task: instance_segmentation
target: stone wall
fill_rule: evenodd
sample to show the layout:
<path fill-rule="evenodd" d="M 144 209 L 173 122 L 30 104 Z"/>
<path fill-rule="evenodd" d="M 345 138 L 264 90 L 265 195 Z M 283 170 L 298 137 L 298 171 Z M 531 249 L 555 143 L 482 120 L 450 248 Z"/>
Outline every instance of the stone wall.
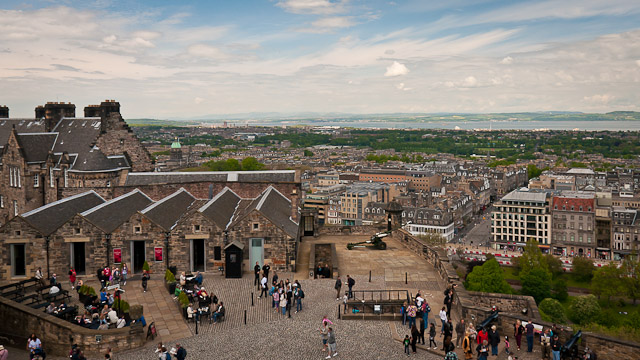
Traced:
<path fill-rule="evenodd" d="M 11 220 L 0 229 L 0 265 L 0 280 L 20 279 L 33 277 L 38 267 L 41 267 L 45 275 L 47 275 L 46 258 L 46 245 L 45 240 L 39 232 L 29 225 L 26 221 L 19 217 Z M 24 244 L 26 257 L 25 265 L 26 269 L 26 276 L 14 277 L 11 271 L 11 248 L 12 244 Z"/>
<path fill-rule="evenodd" d="M 102 127 L 107 130 L 102 132 L 95 143 L 105 155 L 118 155 L 124 153 L 131 166 L 133 171 L 153 171 L 154 167 L 151 156 L 145 147 L 142 145 L 137 137 L 125 122 L 119 114 L 112 114 L 107 118 L 102 119 Z"/>
<path fill-rule="evenodd" d="M 22 348 L 26 345 L 26 340 L 33 331 L 43 343 L 43 347 L 48 355 L 67 356 L 72 344 L 78 344 L 88 358 L 93 359 L 103 358 L 104 354 L 109 347 L 115 352 L 137 348 L 145 344 L 144 329 L 141 324 L 119 329 L 99 330 L 87 329 L 47 314 L 40 310 L 32 309 L 24 305 L 0 297 L 0 336 L 7 338 L 15 347 Z M 101 341 L 96 341 L 96 335 L 101 335 Z"/>
<path fill-rule="evenodd" d="M 365 225 L 353 226 L 333 225 L 329 225 L 325 224 L 317 229 L 316 234 L 321 235 L 373 235 L 379 232 L 386 231 L 386 225 Z"/>
<path fill-rule="evenodd" d="M 393 236 L 408 248 L 434 265 L 444 282 L 457 285 L 452 310 L 454 320 L 464 318 L 466 322 L 477 325 L 489 316 L 491 310 L 491 306 L 496 305 L 501 312 L 496 322 L 500 334 L 511 336 L 513 332 L 513 326 L 516 320 L 527 321 L 531 318 L 535 324 L 541 325 L 545 328 L 552 327 L 552 323 L 542 321 L 536 304 L 533 298 L 529 296 L 472 292 L 465 290 L 463 285 L 449 261 L 446 252 L 442 249 L 433 247 L 401 229 L 393 232 Z M 589 332 L 583 332 L 579 347 L 582 352 L 585 346 L 595 351 L 599 359 L 607 360 L 630 359 L 637 359 L 640 352 L 640 344 Z M 560 326 L 561 330 L 560 340 L 564 343 L 573 335 L 574 330 L 567 326 Z M 539 346 L 539 340 L 537 336 L 533 346 Z M 527 309 L 526 315 L 521 311 Z"/>

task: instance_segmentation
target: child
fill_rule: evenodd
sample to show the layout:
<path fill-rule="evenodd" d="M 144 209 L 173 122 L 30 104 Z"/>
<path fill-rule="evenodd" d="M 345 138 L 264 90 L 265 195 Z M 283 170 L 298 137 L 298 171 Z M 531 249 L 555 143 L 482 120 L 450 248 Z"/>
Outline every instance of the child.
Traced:
<path fill-rule="evenodd" d="M 509 341 L 508 336 L 505 336 L 505 350 L 507 355 L 511 354 L 510 353 L 510 345 Z"/>
<path fill-rule="evenodd" d="M 434 350 L 437 349 L 437 344 L 435 340 L 436 332 L 435 325 L 436 324 L 432 322 L 430 326 L 429 335 L 429 347 L 431 347 L 432 342 L 433 344 L 433 348 Z"/>
<path fill-rule="evenodd" d="M 404 347 L 404 351 L 408 357 L 409 355 L 410 357 L 410 352 L 409 348 L 410 340 L 409 335 L 405 335 L 404 342 L 403 340 Z"/>

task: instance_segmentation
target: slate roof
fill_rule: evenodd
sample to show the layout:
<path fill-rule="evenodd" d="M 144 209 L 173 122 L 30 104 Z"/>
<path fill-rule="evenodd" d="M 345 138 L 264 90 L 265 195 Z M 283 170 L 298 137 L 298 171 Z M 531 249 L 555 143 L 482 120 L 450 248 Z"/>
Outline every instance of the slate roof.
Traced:
<path fill-rule="evenodd" d="M 166 231 L 170 231 L 176 225 L 178 221 L 196 199 L 187 191 L 183 188 L 144 209 L 140 212 L 152 221 Z"/>
<path fill-rule="evenodd" d="M 93 190 L 83 193 L 59 200 L 23 214 L 20 216 L 44 236 L 48 236 L 54 232 L 75 215 L 101 204 L 106 201 Z"/>
<path fill-rule="evenodd" d="M 129 173 L 124 186 L 136 186 L 183 183 L 208 182 L 295 182 L 295 170 L 274 170 L 272 171 L 252 171 L 244 172 L 242 171 L 218 172 L 149 172 Z"/>
<path fill-rule="evenodd" d="M 140 190 L 136 189 L 128 193 L 103 203 L 80 214 L 108 235 L 116 230 L 119 226 L 131 217 L 135 213 L 149 206 L 153 201 Z"/>
<path fill-rule="evenodd" d="M 223 190 L 198 210 L 205 216 L 210 219 L 220 227 L 224 230 L 229 223 L 239 205 L 241 198 L 226 186 Z"/>
<path fill-rule="evenodd" d="M 61 152 L 75 153 L 80 154 L 91 150 L 93 145 L 100 133 L 100 128 L 101 122 L 100 118 L 63 118 L 56 125 L 52 132 L 59 133 L 54 150 L 56 153 Z"/>
<path fill-rule="evenodd" d="M 0 119 L 0 146 L 4 146 L 7 144 L 13 125 L 15 128 L 17 133 L 39 133 L 46 132 L 46 125 L 45 121 L 41 120 L 31 119 Z"/>
<path fill-rule="evenodd" d="M 293 238 L 297 236 L 299 224 L 291 219 L 291 201 L 270 185 L 261 195 L 254 199 L 245 201 L 246 207 L 241 202 L 231 222 L 226 228 L 233 227 L 252 211 L 257 210 L 274 224 L 280 228 Z"/>
<path fill-rule="evenodd" d="M 45 163 L 49 152 L 52 151 L 57 138 L 57 133 L 18 133 L 17 138 L 20 145 L 23 149 L 23 153 L 27 162 L 30 163 Z"/>

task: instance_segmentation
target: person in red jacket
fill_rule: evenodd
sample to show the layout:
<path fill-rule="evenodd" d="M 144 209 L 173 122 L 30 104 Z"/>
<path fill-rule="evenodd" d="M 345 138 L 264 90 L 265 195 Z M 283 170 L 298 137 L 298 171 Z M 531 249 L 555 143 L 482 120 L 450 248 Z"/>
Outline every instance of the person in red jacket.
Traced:
<path fill-rule="evenodd" d="M 488 342 L 488 335 L 487 331 L 483 328 L 479 330 L 477 336 L 477 342 L 478 344 L 482 344 L 483 340 L 487 340 Z"/>
<path fill-rule="evenodd" d="M 76 279 L 76 275 L 77 275 L 75 270 L 73 269 L 75 268 L 71 268 L 69 272 L 69 279 L 72 290 L 73 290 L 75 285 Z"/>

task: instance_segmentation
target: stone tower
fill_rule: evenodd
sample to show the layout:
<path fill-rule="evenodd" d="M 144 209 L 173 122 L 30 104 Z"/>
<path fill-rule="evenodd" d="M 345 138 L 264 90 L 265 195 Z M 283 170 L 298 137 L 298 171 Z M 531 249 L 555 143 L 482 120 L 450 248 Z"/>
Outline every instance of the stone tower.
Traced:
<path fill-rule="evenodd" d="M 183 155 L 181 145 L 176 136 L 171 146 L 170 153 L 170 160 L 177 161 L 179 162 L 182 161 Z"/>

